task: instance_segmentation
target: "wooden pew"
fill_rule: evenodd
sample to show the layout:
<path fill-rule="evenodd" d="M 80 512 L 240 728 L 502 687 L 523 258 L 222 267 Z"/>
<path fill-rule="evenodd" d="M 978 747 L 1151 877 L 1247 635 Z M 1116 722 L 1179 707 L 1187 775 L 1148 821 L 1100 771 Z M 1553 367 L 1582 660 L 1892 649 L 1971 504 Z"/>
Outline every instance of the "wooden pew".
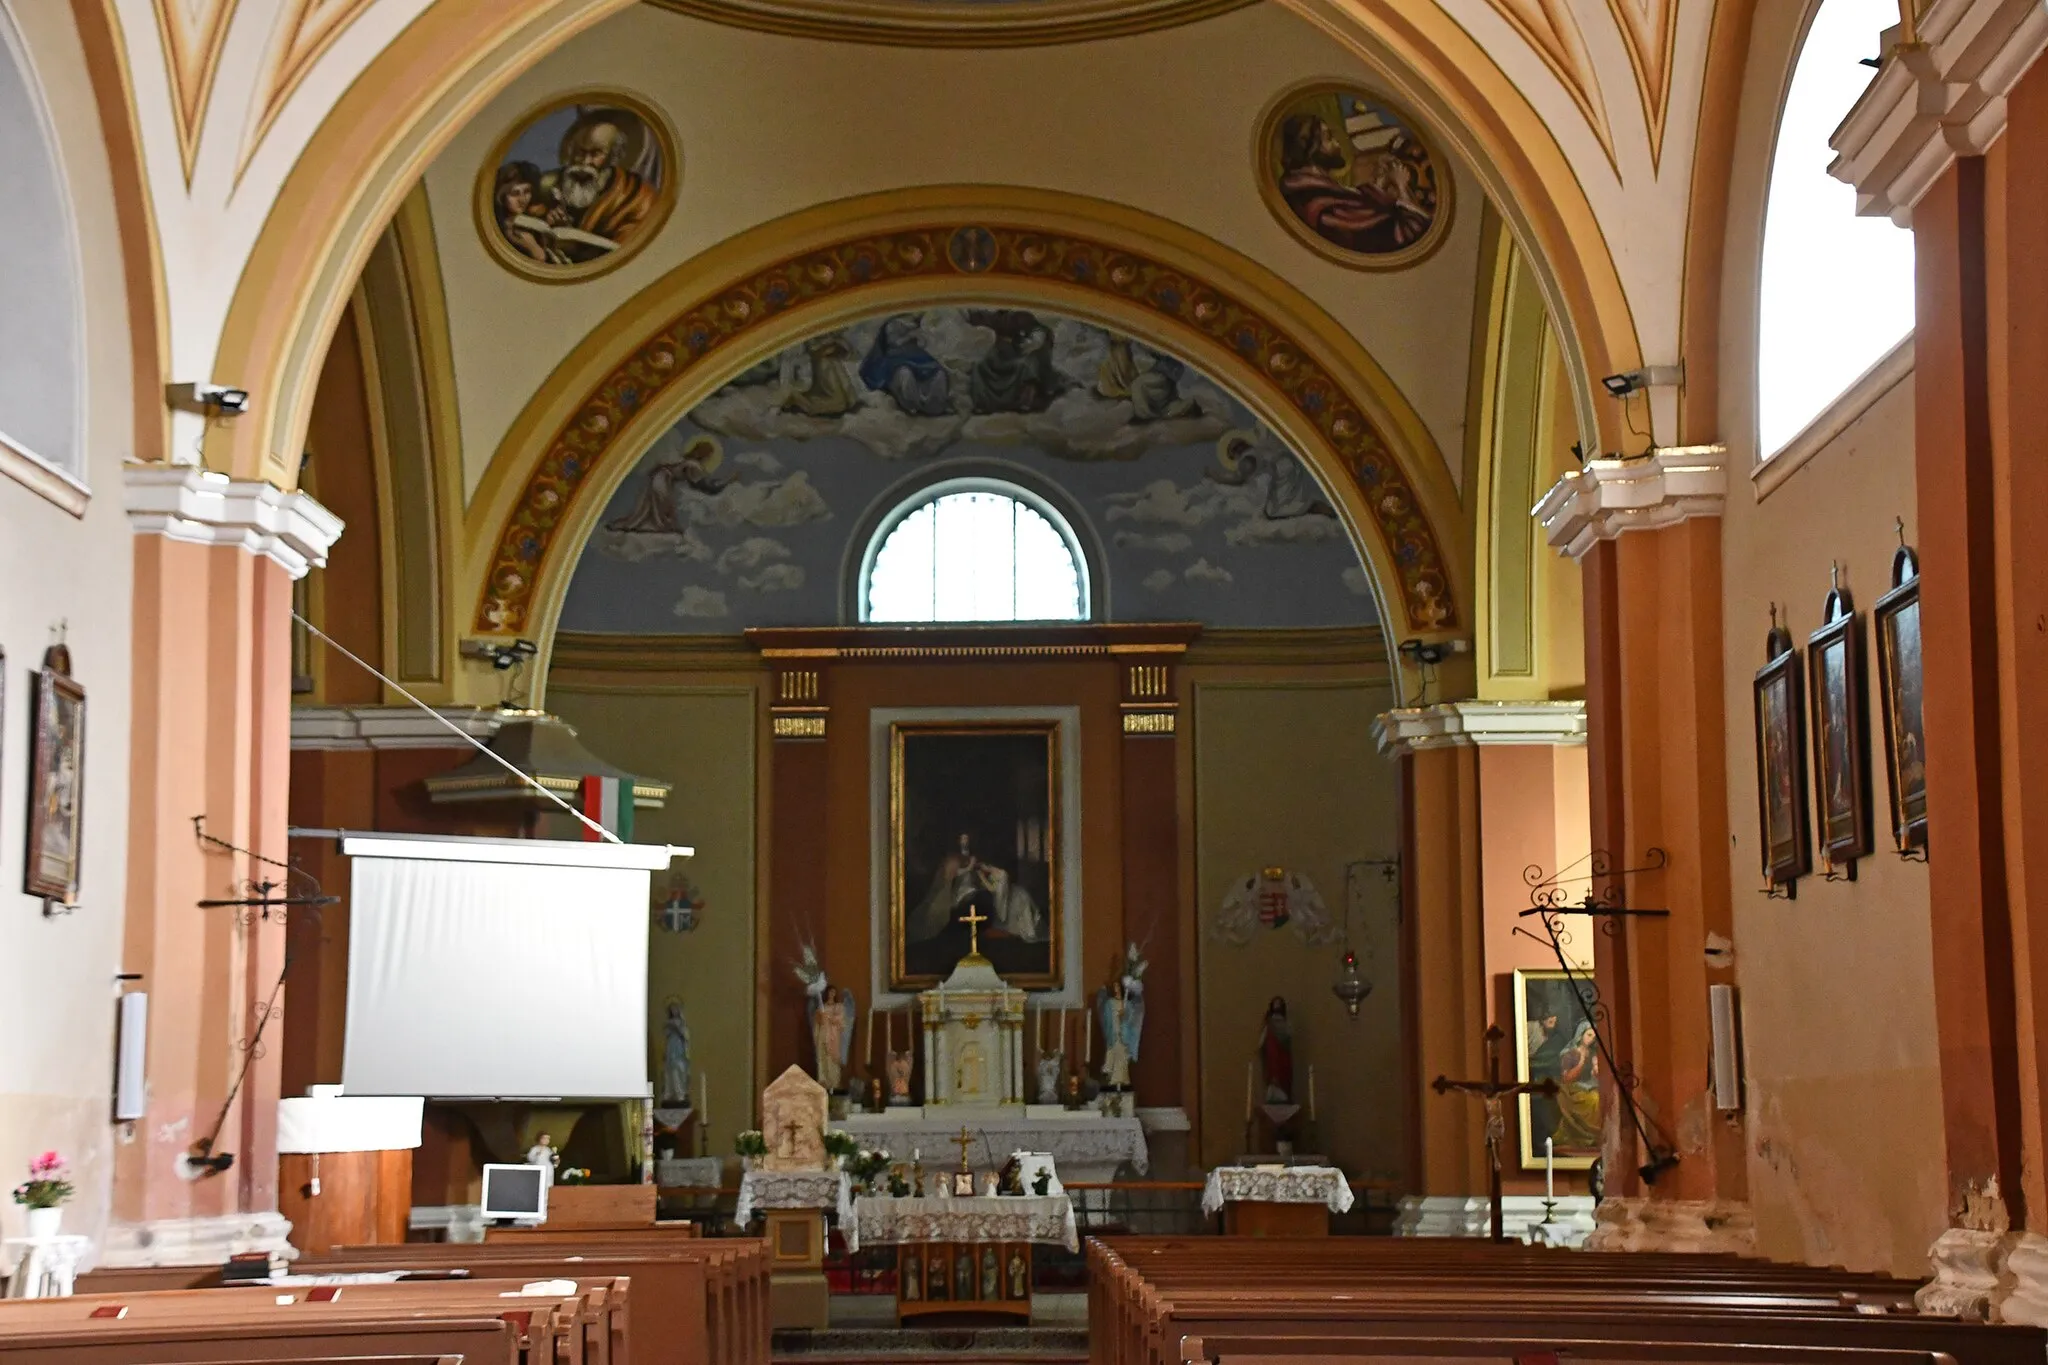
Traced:
<path fill-rule="evenodd" d="M 1600 1361 L 1610 1365 L 1648 1365 L 1679 1361 L 1680 1365 L 1955 1365 L 1952 1358 L 1939 1353 L 1854 1348 L 1700 1344 L 1671 1342 L 1534 1339 L 1387 1338 L 1374 1343 L 1370 1354 L 1361 1354 L 1339 1341 L 1304 1339 L 1281 1351 L 1265 1338 L 1189 1337 L 1183 1342 L 1184 1365 L 1435 1365 L 1449 1359 L 1484 1365 L 1527 1365 L 1564 1359 Z"/>
<path fill-rule="evenodd" d="M 464 1365 L 516 1365 L 519 1337 L 513 1324 L 494 1318 L 303 1323 L 133 1323 L 105 1320 L 44 1329 L 0 1332 L 0 1351 L 9 1365 L 288 1365 L 343 1360 L 458 1360 Z"/>
<path fill-rule="evenodd" d="M 469 1245 L 443 1243 L 339 1249 L 327 1256 L 301 1259 L 294 1268 L 305 1274 L 387 1271 L 465 1271 L 474 1276 L 542 1278 L 608 1276 L 630 1277 L 635 1286 L 635 1365 L 767 1365 L 769 1330 L 766 1245 L 754 1239 L 698 1239 L 639 1230 L 579 1233 L 552 1242 L 523 1239 L 508 1243 Z"/>
<path fill-rule="evenodd" d="M 1732 1258 L 1588 1253 L 1448 1242 L 1200 1238 L 1090 1240 L 1091 1358 L 1099 1365 L 1180 1365 L 1193 1345 L 1213 1356 L 1224 1341 L 1237 1356 L 1366 1359 L 1400 1356 L 1415 1339 L 1459 1342 L 1457 1354 L 1502 1359 L 1495 1343 L 1606 1341 L 1618 1359 L 1632 1348 L 1821 1350 L 1892 1351 L 1922 1358 L 1949 1352 L 1968 1365 L 2039 1364 L 2048 1336 L 2032 1329 L 1970 1327 L 1910 1313 L 1910 1282 Z"/>

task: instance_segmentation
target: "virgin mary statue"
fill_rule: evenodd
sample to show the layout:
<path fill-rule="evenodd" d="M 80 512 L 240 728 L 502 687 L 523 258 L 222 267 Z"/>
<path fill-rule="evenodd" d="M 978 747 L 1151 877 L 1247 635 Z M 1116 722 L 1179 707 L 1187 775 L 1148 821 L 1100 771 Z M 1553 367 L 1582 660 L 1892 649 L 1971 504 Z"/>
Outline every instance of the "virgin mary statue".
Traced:
<path fill-rule="evenodd" d="M 1018 886 L 1007 871 L 980 860 L 971 850 L 969 835 L 960 834 L 957 849 L 941 861 L 925 894 L 913 910 L 906 926 L 906 940 L 919 943 L 943 935 L 972 901 L 979 901 L 988 922 L 983 931 L 995 931 L 1024 942 L 1042 942 L 1046 929 L 1043 911 L 1024 888 Z"/>

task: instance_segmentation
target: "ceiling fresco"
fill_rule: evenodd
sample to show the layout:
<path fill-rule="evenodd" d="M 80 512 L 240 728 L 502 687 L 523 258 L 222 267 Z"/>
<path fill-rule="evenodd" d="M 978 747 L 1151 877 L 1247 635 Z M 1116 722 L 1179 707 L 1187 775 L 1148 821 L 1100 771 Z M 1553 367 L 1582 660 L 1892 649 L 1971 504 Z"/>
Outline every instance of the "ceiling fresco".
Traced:
<path fill-rule="evenodd" d="M 754 626 L 831 624 L 843 620 L 847 573 L 856 572 L 867 531 L 884 511 L 928 482 L 968 473 L 1010 478 L 1049 497 L 1099 552 L 1108 581 L 1094 586 L 1113 620 L 1200 620 L 1219 627 L 1350 627 L 1375 620 L 1367 573 L 1323 489 L 1280 439 L 1222 387 L 1173 355 L 1092 324 L 1045 310 L 951 306 L 890 312 L 815 336 L 736 375 L 661 437 L 614 494 L 578 563 L 560 621 L 564 630 L 627 633 L 718 633 Z"/>

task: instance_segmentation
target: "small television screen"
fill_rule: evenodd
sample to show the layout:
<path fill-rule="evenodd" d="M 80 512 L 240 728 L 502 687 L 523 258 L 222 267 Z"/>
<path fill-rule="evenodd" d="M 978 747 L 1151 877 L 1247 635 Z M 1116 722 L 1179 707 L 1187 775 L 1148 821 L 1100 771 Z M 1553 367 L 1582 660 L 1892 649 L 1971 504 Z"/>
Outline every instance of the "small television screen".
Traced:
<path fill-rule="evenodd" d="M 487 1221 L 507 1219 L 538 1222 L 544 1220 L 546 1211 L 546 1192 L 543 1172 L 539 1166 L 508 1164 L 485 1164 L 483 1172 L 482 1199 L 482 1216 Z"/>

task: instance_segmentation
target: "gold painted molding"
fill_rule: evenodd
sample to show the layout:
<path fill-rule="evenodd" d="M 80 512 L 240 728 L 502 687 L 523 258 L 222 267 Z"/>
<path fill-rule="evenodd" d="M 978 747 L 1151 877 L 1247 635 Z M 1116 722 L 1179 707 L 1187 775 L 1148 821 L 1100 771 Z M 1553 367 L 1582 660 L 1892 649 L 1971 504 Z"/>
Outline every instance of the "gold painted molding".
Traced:
<path fill-rule="evenodd" d="M 376 0 L 297 0 L 280 22 L 277 35 L 268 53 L 256 118 L 243 142 L 234 178 L 238 184 L 267 133 L 305 77 L 339 36 L 374 4 Z"/>
<path fill-rule="evenodd" d="M 1608 0 L 1608 6 L 1624 41 L 1634 75 L 1649 138 L 1653 171 L 1659 168 L 1671 89 L 1678 0 Z"/>
<path fill-rule="evenodd" d="M 153 8 L 171 89 L 171 107 L 186 185 L 190 184 L 198 146 L 209 99 L 238 0 L 153 0 Z"/>
<path fill-rule="evenodd" d="M 1249 5 L 1251 0 L 968 0 L 649 0 L 655 7 L 727 25 L 799 37 L 896 46 L 985 47 L 1049 45 L 1128 35 L 1194 22 Z"/>
<path fill-rule="evenodd" d="M 1488 0 L 1491 5 L 1525 41 L 1557 78 L 1582 114 L 1612 167 L 1616 162 L 1612 131 L 1598 77 L 1581 29 L 1566 0 Z M 1617 5 L 1627 0 L 1609 0 Z"/>
<path fill-rule="evenodd" d="M 688 262 L 622 307 L 570 355 L 509 429 L 470 506 L 469 528 L 476 633 L 526 635 L 547 648 L 574 563 L 608 499 L 652 442 L 735 371 L 821 331 L 889 308 L 971 301 L 1054 308 L 1175 352 L 1231 389 L 1297 451 L 1320 476 L 1373 573 L 1382 618 L 1409 635 L 1453 636 L 1463 631 L 1467 563 L 1456 492 L 1435 444 L 1399 391 L 1350 334 L 1286 282 L 1205 237 L 1129 208 L 1072 195 L 1010 187 L 950 186 L 878 194 L 812 209 L 764 226 Z"/>

